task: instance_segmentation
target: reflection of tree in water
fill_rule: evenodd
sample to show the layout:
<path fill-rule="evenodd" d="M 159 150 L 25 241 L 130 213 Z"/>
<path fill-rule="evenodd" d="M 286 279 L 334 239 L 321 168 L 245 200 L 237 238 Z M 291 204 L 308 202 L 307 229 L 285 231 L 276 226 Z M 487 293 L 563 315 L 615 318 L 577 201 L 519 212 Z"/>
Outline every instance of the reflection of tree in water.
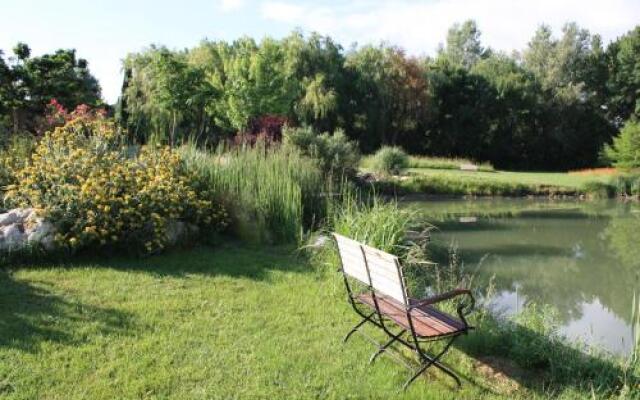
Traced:
<path fill-rule="evenodd" d="M 640 214 L 632 214 L 625 218 L 613 218 L 604 231 L 604 235 L 608 242 L 610 250 L 615 254 L 625 267 L 630 268 L 637 273 L 640 267 Z"/>
<path fill-rule="evenodd" d="M 485 283 L 493 276 L 496 291 L 514 292 L 517 284 L 519 294 L 529 301 L 557 306 L 563 324 L 582 317 L 582 304 L 598 301 L 605 307 L 622 319 L 629 322 L 632 292 L 637 283 L 637 273 L 640 262 L 640 247 L 637 243 L 640 230 L 640 217 L 629 218 L 629 212 L 605 218 L 593 215 L 572 212 L 562 215 L 544 214 L 522 215 L 512 219 L 494 220 L 495 230 L 491 225 L 491 219 L 466 231 L 456 229 L 454 235 L 460 245 L 460 253 L 466 265 L 474 265 L 484 256 L 488 255 L 479 271 L 478 281 Z"/>

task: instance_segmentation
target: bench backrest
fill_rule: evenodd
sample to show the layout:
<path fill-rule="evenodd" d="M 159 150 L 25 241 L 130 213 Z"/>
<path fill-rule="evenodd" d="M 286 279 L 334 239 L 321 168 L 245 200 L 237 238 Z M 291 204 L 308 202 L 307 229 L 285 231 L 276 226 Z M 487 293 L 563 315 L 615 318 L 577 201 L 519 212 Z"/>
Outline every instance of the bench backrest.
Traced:
<path fill-rule="evenodd" d="M 406 305 L 408 304 L 405 285 L 401 267 L 398 258 L 395 256 L 338 234 L 334 234 L 338 247 L 341 260 L 343 273 L 349 275 L 380 293 L 390 297 Z"/>

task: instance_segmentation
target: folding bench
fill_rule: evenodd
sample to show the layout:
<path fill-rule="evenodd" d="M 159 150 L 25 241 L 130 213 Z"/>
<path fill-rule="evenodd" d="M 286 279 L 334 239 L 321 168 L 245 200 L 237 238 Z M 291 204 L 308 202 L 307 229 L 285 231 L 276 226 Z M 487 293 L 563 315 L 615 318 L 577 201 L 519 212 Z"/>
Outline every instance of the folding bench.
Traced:
<path fill-rule="evenodd" d="M 441 357 L 448 351 L 457 337 L 473 329 L 464 318 L 474 309 L 475 301 L 471 292 L 466 289 L 457 289 L 438 295 L 420 300 L 413 299 L 408 296 L 402 268 L 397 257 L 335 233 L 333 234 L 339 250 L 343 276 L 350 303 L 355 311 L 363 319 L 344 337 L 344 343 L 357 331 L 378 346 L 378 350 L 371 356 L 371 363 L 383 352 L 393 356 L 390 346 L 396 342 L 416 352 L 420 361 L 417 371 L 400 357 L 393 357 L 415 372 L 403 385 L 404 390 L 421 374 L 429 367 L 434 366 L 453 378 L 460 387 L 461 381 L 452 370 L 440 362 Z M 457 308 L 458 319 L 435 308 L 434 304 L 462 295 L 466 296 Z M 388 335 L 388 341 L 382 344 L 370 338 L 359 329 L 367 323 L 377 326 Z M 423 348 L 426 343 L 446 339 L 446 346 L 435 356 L 428 355 Z M 354 279 L 364 286 L 365 290 L 357 293 L 353 289 L 350 279 Z M 395 334 L 391 329 L 400 329 Z"/>

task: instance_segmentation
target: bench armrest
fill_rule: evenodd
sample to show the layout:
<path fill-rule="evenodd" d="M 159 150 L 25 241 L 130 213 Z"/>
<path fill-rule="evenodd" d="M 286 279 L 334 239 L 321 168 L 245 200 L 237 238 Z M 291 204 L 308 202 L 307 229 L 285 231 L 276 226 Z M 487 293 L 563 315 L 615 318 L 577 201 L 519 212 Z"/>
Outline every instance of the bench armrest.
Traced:
<path fill-rule="evenodd" d="M 475 299 L 472 293 L 469 289 L 457 288 L 457 289 L 417 301 L 408 308 L 410 310 L 424 306 L 434 304 L 454 298 L 458 296 L 464 295 L 468 297 L 469 302 L 461 302 L 457 308 L 457 312 L 462 321 L 467 325 L 465 317 L 467 315 L 472 311 L 475 305 Z"/>

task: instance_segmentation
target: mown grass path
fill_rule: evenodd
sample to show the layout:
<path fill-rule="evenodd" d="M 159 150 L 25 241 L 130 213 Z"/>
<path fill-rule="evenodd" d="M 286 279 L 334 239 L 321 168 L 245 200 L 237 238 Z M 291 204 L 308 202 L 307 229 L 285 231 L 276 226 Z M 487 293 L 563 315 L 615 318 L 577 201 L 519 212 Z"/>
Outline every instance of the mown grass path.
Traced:
<path fill-rule="evenodd" d="M 370 367 L 366 361 L 374 350 L 370 344 L 355 336 L 346 346 L 340 342 L 344 334 L 356 320 L 346 302 L 341 280 L 333 266 L 311 266 L 287 248 L 259 248 L 228 244 L 215 248 L 201 247 L 138 260 L 120 258 L 103 261 L 87 260 L 71 264 L 20 268 L 14 271 L 0 271 L 0 399 L 103 399 L 156 398 L 160 399 L 221 398 L 227 399 L 386 398 L 421 399 L 501 398 L 494 382 L 482 380 L 472 367 L 472 359 L 455 348 L 448 360 L 468 379 L 462 390 L 455 390 L 449 380 L 436 372 L 415 384 L 405 393 L 398 391 L 409 372 L 383 356 Z M 540 393 L 524 388 L 507 396 L 529 398 Z"/>

